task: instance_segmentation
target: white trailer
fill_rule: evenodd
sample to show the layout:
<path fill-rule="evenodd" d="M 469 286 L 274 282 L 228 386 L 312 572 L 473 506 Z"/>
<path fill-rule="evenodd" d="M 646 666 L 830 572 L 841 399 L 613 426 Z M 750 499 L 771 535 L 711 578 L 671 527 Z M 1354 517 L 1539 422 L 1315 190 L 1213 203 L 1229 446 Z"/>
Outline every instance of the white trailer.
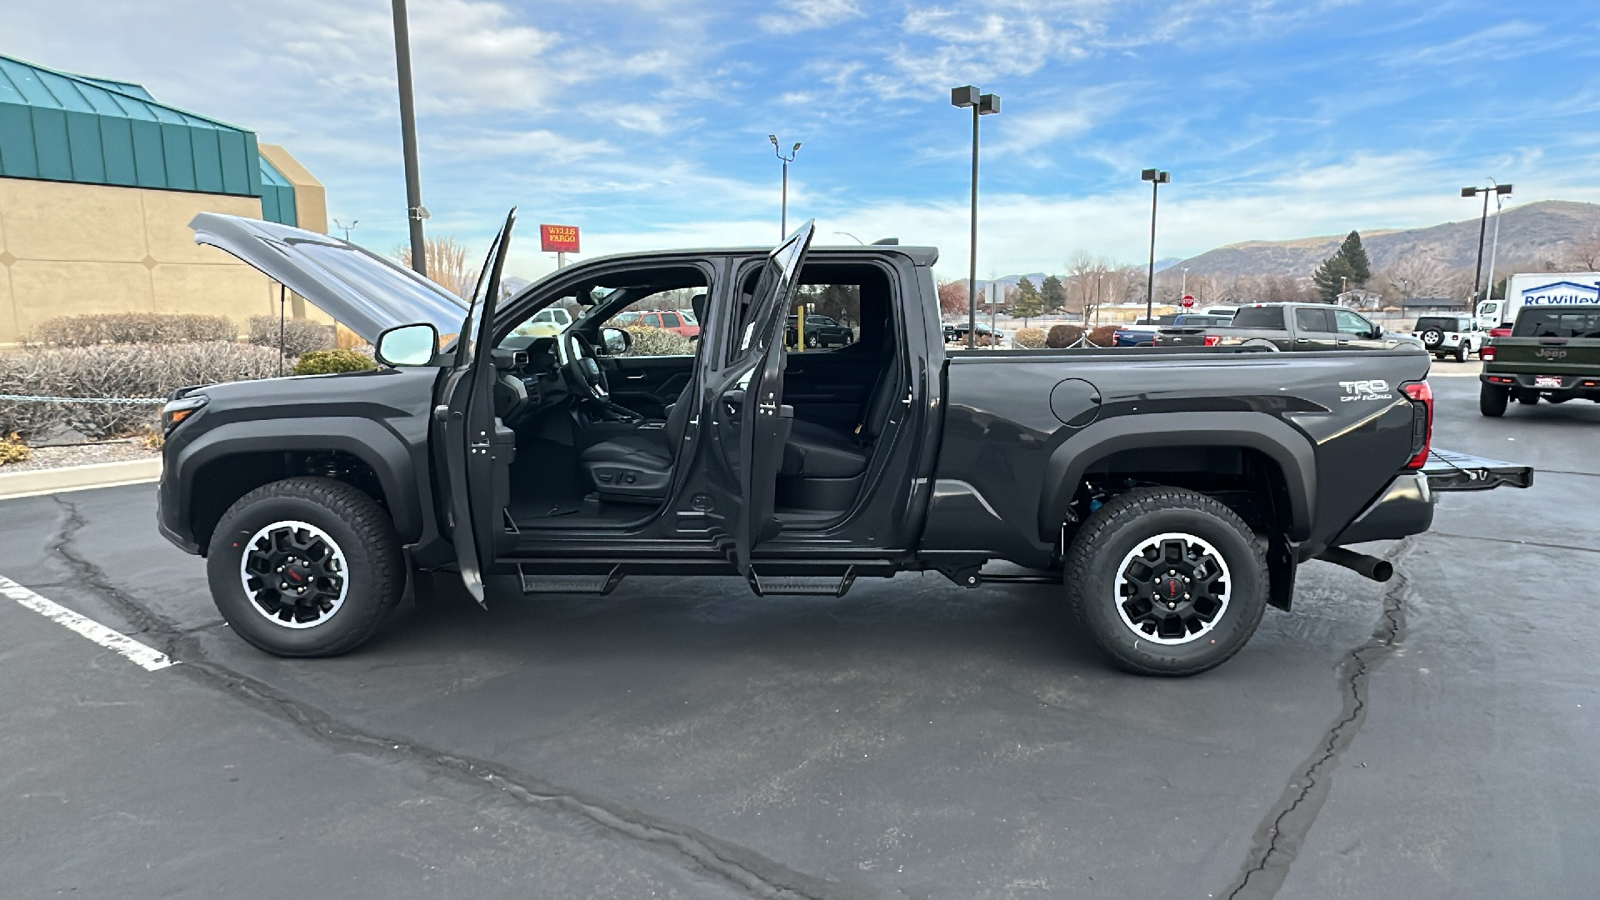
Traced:
<path fill-rule="evenodd" d="M 1514 323 L 1517 313 L 1526 305 L 1594 305 L 1600 302 L 1600 272 L 1580 273 L 1520 273 L 1509 276 L 1504 299 L 1490 299 L 1478 303 L 1475 319 L 1485 329 Z"/>

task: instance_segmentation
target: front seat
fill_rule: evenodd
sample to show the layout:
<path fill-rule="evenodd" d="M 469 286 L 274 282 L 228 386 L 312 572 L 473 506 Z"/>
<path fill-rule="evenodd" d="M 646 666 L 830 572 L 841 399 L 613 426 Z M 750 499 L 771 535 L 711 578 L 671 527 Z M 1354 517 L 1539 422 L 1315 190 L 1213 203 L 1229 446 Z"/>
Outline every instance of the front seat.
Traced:
<path fill-rule="evenodd" d="M 592 443 L 580 452 L 580 463 L 589 475 L 602 500 L 656 504 L 665 499 L 670 488 L 672 469 L 677 447 L 683 439 L 694 405 L 691 398 L 696 381 L 692 378 L 674 403 L 667 405 L 667 418 L 660 428 L 649 422 L 628 432 Z M 703 323 L 706 306 L 706 295 L 702 293 L 692 297 L 691 305 L 697 321 Z M 695 341 L 696 367 L 702 341 Z"/>

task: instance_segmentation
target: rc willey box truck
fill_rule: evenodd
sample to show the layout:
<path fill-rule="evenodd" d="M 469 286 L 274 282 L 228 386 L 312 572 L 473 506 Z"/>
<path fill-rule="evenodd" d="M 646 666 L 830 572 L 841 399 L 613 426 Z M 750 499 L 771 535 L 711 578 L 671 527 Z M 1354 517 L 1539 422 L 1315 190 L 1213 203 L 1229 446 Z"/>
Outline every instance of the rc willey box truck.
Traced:
<path fill-rule="evenodd" d="M 1532 273 L 1514 274 L 1509 277 L 1504 300 L 1489 299 L 1479 303 L 1476 313 L 1477 323 L 1486 329 L 1514 323 L 1517 313 L 1525 306 L 1595 305 L 1600 302 L 1600 272 L 1581 273 Z"/>

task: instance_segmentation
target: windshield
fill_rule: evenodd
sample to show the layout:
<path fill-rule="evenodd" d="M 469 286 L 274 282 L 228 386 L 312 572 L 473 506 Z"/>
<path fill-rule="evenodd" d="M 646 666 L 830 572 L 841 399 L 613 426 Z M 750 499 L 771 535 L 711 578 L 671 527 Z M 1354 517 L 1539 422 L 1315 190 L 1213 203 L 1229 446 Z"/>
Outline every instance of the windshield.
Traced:
<path fill-rule="evenodd" d="M 1591 308 L 1573 309 L 1524 308 L 1518 317 L 1513 330 L 1513 337 L 1600 338 L 1600 306 Z"/>

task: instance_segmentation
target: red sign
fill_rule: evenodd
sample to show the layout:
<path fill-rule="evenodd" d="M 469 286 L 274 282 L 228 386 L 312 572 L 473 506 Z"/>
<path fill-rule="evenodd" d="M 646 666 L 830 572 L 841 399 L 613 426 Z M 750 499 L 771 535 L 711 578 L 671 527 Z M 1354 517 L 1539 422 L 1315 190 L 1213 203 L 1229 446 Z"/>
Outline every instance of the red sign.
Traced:
<path fill-rule="evenodd" d="M 543 252 L 579 252 L 579 230 L 578 226 L 540 224 L 542 246 Z"/>
<path fill-rule="evenodd" d="M 1194 305 L 1194 296 L 1185 294 L 1182 298 L 1181 305 L 1185 308 L 1192 308 Z"/>

